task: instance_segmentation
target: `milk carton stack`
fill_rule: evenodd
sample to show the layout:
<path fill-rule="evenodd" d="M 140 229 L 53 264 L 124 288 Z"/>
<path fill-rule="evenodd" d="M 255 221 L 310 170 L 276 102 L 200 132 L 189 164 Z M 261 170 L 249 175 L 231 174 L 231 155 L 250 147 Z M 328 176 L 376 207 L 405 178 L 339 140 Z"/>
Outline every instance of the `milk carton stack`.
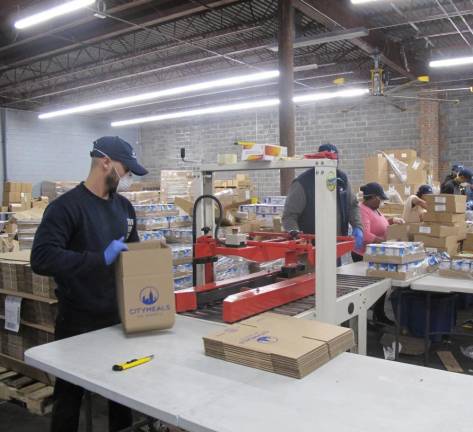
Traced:
<path fill-rule="evenodd" d="M 406 280 L 417 276 L 424 273 L 426 268 L 425 260 L 426 256 L 423 244 L 419 242 L 386 242 L 378 244 L 368 244 L 366 248 L 366 252 L 363 259 L 368 262 L 368 266 L 367 275 L 402 280 Z"/>
<path fill-rule="evenodd" d="M 452 256 L 455 255 L 459 248 L 459 242 L 466 238 L 466 223 L 465 219 L 466 203 L 466 197 L 461 195 L 455 195 L 442 194 L 438 195 L 427 195 L 423 198 L 427 201 L 427 212 L 424 216 L 424 222 L 417 227 L 414 236 L 414 240 L 423 242 L 427 252 L 445 252 Z"/>

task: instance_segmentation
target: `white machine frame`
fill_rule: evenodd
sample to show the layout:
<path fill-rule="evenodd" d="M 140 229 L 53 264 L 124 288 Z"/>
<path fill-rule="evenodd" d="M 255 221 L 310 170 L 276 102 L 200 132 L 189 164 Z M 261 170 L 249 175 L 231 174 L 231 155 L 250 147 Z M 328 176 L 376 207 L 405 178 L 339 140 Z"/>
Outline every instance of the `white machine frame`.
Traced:
<path fill-rule="evenodd" d="M 291 169 L 304 169 L 315 168 L 315 202 L 316 268 L 316 275 L 314 287 L 316 301 L 315 308 L 299 315 L 300 318 L 315 319 L 334 324 L 340 324 L 349 320 L 357 335 L 358 353 L 366 355 L 367 311 L 381 295 L 390 288 L 390 280 L 383 280 L 337 299 L 336 233 L 337 221 L 337 204 L 336 195 L 337 177 L 336 173 L 337 161 L 329 159 L 303 159 L 298 160 L 242 162 L 228 165 L 205 165 L 200 167 L 200 194 L 212 194 L 214 173 L 219 172 L 252 171 Z M 206 200 L 197 213 L 197 228 L 214 225 L 214 205 L 210 200 Z M 202 284 L 204 280 L 204 265 L 197 265 L 197 283 Z"/>

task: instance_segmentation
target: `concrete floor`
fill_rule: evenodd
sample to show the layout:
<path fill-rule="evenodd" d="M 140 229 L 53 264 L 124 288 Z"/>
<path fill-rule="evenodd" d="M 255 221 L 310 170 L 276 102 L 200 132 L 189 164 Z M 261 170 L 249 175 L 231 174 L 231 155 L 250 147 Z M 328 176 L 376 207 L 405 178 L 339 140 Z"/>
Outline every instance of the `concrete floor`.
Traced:
<path fill-rule="evenodd" d="M 0 432 L 47 432 L 49 425 L 49 416 L 41 417 L 31 414 L 25 409 L 10 402 L 0 402 Z M 470 345 L 473 344 L 472 338 L 464 338 L 457 337 L 446 343 L 438 343 L 433 345 L 430 356 L 430 367 L 446 370 L 435 353 L 438 350 L 444 350 L 452 352 L 466 373 L 473 375 L 473 360 L 465 357 L 460 350 L 460 346 Z M 94 432 L 104 432 L 108 430 L 107 405 L 104 399 L 95 395 L 93 401 L 93 422 Z M 370 329 L 368 335 L 368 354 L 375 357 L 384 358 L 383 349 L 380 340 L 385 331 L 392 333 L 393 329 L 386 328 Z M 401 355 L 400 361 L 417 365 L 423 365 L 423 355 L 413 356 Z M 473 307 L 470 310 L 461 312 L 458 317 L 459 324 L 468 318 L 473 318 Z M 82 414 L 81 419 L 80 432 L 85 432 L 85 427 Z"/>

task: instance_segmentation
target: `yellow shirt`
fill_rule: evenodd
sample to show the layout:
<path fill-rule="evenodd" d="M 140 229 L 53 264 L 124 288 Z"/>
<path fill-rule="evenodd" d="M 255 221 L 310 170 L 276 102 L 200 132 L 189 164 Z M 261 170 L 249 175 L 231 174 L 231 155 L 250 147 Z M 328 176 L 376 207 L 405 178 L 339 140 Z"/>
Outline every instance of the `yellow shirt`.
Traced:
<path fill-rule="evenodd" d="M 413 201 L 416 195 L 412 195 L 407 198 L 405 203 L 402 217 L 406 223 L 418 223 L 422 222 L 421 216 L 427 211 L 418 205 L 413 205 Z"/>

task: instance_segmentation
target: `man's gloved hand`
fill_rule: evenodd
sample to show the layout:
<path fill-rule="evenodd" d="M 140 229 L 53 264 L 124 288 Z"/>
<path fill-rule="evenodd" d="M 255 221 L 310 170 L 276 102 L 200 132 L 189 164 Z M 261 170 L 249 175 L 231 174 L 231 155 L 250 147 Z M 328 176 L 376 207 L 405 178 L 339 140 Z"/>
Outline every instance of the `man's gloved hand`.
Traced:
<path fill-rule="evenodd" d="M 355 239 L 355 249 L 357 250 L 361 250 L 363 247 L 364 239 L 363 232 L 360 227 L 355 227 L 353 230 L 353 235 Z"/>
<path fill-rule="evenodd" d="M 122 237 L 118 240 L 113 240 L 105 250 L 104 252 L 104 256 L 106 264 L 107 265 L 111 265 L 117 258 L 119 254 L 123 251 L 129 250 L 127 246 L 124 242 L 124 237 Z"/>

